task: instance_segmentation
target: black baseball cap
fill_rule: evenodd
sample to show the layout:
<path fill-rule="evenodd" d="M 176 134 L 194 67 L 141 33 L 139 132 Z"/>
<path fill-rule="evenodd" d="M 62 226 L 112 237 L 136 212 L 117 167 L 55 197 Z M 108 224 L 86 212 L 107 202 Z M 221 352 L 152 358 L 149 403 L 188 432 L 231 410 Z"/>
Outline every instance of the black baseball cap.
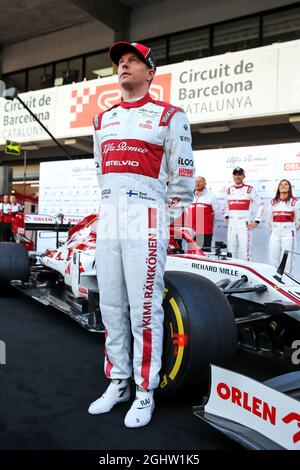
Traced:
<path fill-rule="evenodd" d="M 240 174 L 245 175 L 244 169 L 240 167 L 236 167 L 233 171 L 233 175 L 240 173 Z"/>
<path fill-rule="evenodd" d="M 117 65 L 119 64 L 119 61 L 122 55 L 127 52 L 134 52 L 148 67 L 150 69 L 156 70 L 156 66 L 152 52 L 150 48 L 142 44 L 134 42 L 127 42 L 123 41 L 121 42 L 116 42 L 111 46 L 109 51 L 109 55 L 112 61 Z"/>

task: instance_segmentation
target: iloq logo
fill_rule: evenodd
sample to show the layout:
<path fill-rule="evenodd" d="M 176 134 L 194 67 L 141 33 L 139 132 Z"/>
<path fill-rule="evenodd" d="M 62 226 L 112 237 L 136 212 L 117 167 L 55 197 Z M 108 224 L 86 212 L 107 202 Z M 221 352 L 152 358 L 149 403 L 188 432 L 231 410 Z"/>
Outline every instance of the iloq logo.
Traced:
<path fill-rule="evenodd" d="M 121 99 L 121 93 L 119 85 L 117 82 L 103 85 L 88 84 L 88 81 L 86 85 L 79 84 L 75 85 L 71 93 L 70 118 L 70 128 L 90 127 L 94 116 L 108 109 L 114 105 L 119 103 Z M 161 101 L 170 101 L 171 73 L 167 73 L 165 74 L 157 75 L 153 81 L 150 89 L 150 93 L 153 99 Z"/>
<path fill-rule="evenodd" d="M 194 166 L 193 161 L 192 159 L 185 158 L 179 157 L 178 160 L 178 164 L 180 165 L 193 167 Z"/>

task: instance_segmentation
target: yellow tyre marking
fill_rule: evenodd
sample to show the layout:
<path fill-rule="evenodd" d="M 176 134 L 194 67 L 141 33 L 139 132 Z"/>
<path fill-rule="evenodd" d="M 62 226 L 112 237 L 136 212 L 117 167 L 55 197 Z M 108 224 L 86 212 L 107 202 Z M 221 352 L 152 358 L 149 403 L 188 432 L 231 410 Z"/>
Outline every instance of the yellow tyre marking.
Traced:
<path fill-rule="evenodd" d="M 184 345 L 182 345 L 178 344 L 178 350 L 176 360 L 172 370 L 171 371 L 169 375 L 169 376 L 173 381 L 176 376 L 180 368 L 182 362 L 184 350 Z M 169 301 L 173 309 L 177 323 L 179 336 L 180 335 L 184 335 L 184 328 L 182 320 L 182 317 L 178 306 L 174 298 L 172 297 Z"/>
<path fill-rule="evenodd" d="M 168 380 L 165 374 L 162 378 L 160 385 L 160 388 L 164 388 L 168 383 Z"/>

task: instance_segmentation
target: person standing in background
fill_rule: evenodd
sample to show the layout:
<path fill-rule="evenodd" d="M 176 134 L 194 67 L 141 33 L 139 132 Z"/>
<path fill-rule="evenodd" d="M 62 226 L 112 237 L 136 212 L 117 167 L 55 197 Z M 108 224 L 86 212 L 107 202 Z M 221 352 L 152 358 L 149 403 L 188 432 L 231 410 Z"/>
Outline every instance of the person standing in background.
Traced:
<path fill-rule="evenodd" d="M 12 232 L 12 241 L 16 241 L 15 238 L 14 232 L 15 228 L 14 229 L 15 225 L 16 216 L 22 212 L 22 208 L 21 204 L 17 202 L 17 199 L 15 195 L 13 194 L 10 195 L 11 212 L 11 216 Z"/>
<path fill-rule="evenodd" d="M 271 228 L 270 245 L 270 259 L 273 266 L 277 268 L 279 265 L 285 250 L 292 251 L 296 250 L 296 231 L 300 229 L 300 208 L 298 199 L 293 196 L 291 182 L 285 179 L 284 179 L 279 182 L 275 197 L 271 201 L 270 213 L 269 220 Z M 288 272 L 292 273 L 294 256 L 292 253 L 289 253 L 286 268 Z"/>
<path fill-rule="evenodd" d="M 252 242 L 251 237 L 251 231 L 255 229 L 261 221 L 264 213 L 264 206 L 263 199 L 257 193 L 253 187 L 244 183 L 245 173 L 242 168 L 238 167 L 233 170 L 233 175 L 234 185 L 227 189 L 227 197 L 225 207 L 225 219 L 228 224 L 227 244 L 228 250 L 232 255 L 232 257 L 248 261 L 251 261 Z M 254 221 L 250 222 L 251 216 L 251 208 L 253 202 L 259 207 Z"/>
<path fill-rule="evenodd" d="M 211 251 L 211 245 L 212 241 L 214 224 L 218 208 L 218 202 L 216 196 L 211 192 L 206 189 L 206 179 L 202 176 L 196 176 L 196 186 L 194 192 L 193 204 L 188 209 L 188 217 L 187 225 L 191 226 L 194 230 L 197 243 L 204 251 Z"/>
<path fill-rule="evenodd" d="M 8 242 L 12 241 L 13 238 L 12 233 L 12 226 L 11 209 L 11 205 L 9 201 L 9 197 L 6 193 L 4 196 L 3 194 L 2 213 L 2 228 L 3 226 L 2 233 L 2 238 L 4 242 Z"/>

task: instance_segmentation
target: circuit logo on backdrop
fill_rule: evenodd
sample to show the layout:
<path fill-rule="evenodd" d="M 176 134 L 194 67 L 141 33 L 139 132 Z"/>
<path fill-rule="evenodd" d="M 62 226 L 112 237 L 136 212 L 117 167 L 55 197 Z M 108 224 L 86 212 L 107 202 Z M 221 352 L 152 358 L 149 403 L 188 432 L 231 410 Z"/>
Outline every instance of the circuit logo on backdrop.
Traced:
<path fill-rule="evenodd" d="M 119 84 L 117 82 L 104 85 L 99 85 L 94 83 L 81 85 L 75 85 L 71 92 L 70 119 L 70 128 L 89 127 L 92 125 L 92 120 L 95 115 L 108 109 L 112 106 L 120 102 L 121 98 L 121 93 Z M 161 101 L 170 101 L 171 77 L 171 73 L 166 73 L 155 77 L 154 81 L 150 89 L 150 93 L 153 99 Z"/>
<path fill-rule="evenodd" d="M 6 363 L 6 345 L 4 341 L 0 340 L 0 365 L 5 365 Z"/>

